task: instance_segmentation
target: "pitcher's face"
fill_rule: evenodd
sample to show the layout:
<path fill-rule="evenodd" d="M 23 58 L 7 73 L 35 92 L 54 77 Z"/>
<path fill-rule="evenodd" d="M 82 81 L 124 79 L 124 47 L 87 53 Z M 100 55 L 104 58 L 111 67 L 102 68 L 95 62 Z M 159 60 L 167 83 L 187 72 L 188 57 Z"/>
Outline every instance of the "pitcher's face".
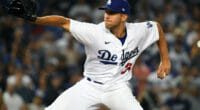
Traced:
<path fill-rule="evenodd" d="M 120 23 L 124 22 L 124 14 L 114 12 L 107 10 L 106 9 L 104 16 L 104 20 L 106 28 L 111 29 L 120 25 Z"/>

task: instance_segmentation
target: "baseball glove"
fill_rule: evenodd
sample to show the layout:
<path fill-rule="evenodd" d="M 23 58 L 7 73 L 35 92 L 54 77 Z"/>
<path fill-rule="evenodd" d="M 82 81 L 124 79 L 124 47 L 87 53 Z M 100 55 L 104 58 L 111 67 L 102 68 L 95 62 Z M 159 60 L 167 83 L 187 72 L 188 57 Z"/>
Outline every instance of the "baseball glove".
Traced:
<path fill-rule="evenodd" d="M 37 9 L 37 4 L 35 0 L 11 0 L 8 5 L 7 8 L 8 13 L 14 16 L 16 16 L 24 19 L 29 21 L 33 21 L 33 22 L 35 21 L 37 17 L 36 13 Z"/>

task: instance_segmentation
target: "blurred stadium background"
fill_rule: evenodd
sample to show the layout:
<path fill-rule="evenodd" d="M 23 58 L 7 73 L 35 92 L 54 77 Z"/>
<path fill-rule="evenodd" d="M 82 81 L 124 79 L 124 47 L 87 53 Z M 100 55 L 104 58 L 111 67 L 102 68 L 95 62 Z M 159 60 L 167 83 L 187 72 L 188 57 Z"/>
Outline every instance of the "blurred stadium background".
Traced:
<path fill-rule="evenodd" d="M 6 14 L 5 10 L 2 6 L 6 4 L 9 0 L 1 0 L 0 4 L 0 110 L 42 110 L 46 106 L 52 103 L 61 92 L 70 87 L 82 78 L 83 65 L 85 57 L 83 45 L 77 42 L 70 34 L 59 28 L 35 25 L 18 18 L 13 17 Z M 200 110 L 200 25 L 200 0 L 129 0 L 132 8 L 132 14 L 130 17 L 130 22 L 140 22 L 150 20 L 160 22 L 164 30 L 169 47 L 169 52 L 172 63 L 172 69 L 169 76 L 163 80 L 157 79 L 155 71 L 159 62 L 158 48 L 154 44 L 144 52 L 137 62 L 133 70 L 134 74 L 134 78 L 131 82 L 133 86 L 133 92 L 145 110 Z M 98 23 L 103 20 L 103 11 L 99 11 L 98 8 L 99 7 L 106 2 L 103 0 L 38 0 L 38 14 L 40 16 L 53 14 L 67 16 L 71 18 L 83 21 Z"/>

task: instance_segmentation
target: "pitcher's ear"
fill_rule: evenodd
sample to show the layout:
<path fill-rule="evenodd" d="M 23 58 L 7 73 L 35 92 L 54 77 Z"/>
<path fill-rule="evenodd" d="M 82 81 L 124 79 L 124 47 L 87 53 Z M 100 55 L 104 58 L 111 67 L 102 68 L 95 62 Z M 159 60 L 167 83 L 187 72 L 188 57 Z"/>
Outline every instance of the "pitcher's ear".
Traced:
<path fill-rule="evenodd" d="M 122 21 L 126 22 L 128 19 L 128 15 L 126 14 L 121 14 L 122 17 Z"/>

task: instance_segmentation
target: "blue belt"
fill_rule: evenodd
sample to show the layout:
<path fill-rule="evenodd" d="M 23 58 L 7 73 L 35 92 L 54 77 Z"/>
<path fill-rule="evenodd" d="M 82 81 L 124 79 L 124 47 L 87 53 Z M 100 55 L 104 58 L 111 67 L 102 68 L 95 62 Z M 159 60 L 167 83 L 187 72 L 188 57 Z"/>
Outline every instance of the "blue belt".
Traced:
<path fill-rule="evenodd" d="M 101 82 L 96 81 L 91 79 L 92 78 L 87 77 L 86 79 L 91 82 L 92 82 L 103 85 L 103 83 Z"/>

